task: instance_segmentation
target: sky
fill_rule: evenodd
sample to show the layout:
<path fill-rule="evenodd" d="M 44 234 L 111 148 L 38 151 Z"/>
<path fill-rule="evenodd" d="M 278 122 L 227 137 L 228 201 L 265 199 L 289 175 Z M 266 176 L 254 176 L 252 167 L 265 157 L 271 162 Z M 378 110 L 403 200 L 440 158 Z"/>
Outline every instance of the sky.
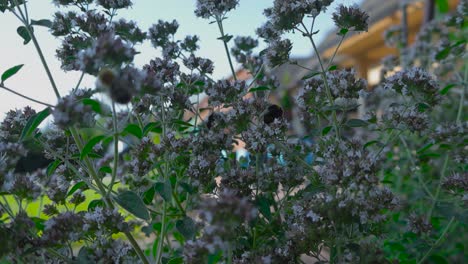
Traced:
<path fill-rule="evenodd" d="M 165 20 L 175 19 L 181 24 L 175 38 L 182 39 L 187 35 L 198 35 L 201 40 L 200 45 L 201 49 L 197 52 L 197 56 L 209 58 L 215 62 L 214 78 L 229 77 L 230 71 L 222 41 L 217 40 L 219 33 L 216 24 L 209 24 L 209 20 L 196 17 L 193 12 L 195 8 L 196 0 L 133 0 L 134 4 L 130 9 L 118 11 L 118 17 L 136 21 L 140 27 L 145 31 L 160 19 Z M 12 67 L 19 64 L 25 64 L 20 72 L 5 82 L 5 86 L 9 88 L 38 100 L 52 104 L 56 104 L 56 99 L 36 51 L 32 43 L 23 46 L 23 41 L 16 31 L 21 24 L 12 13 L 0 13 L 0 74 Z M 255 36 L 255 29 L 262 25 L 266 20 L 262 10 L 273 5 L 273 0 L 241 0 L 238 8 L 228 14 L 228 19 L 224 21 L 225 33 L 236 36 Z M 60 44 L 60 39 L 53 37 L 45 27 L 35 27 L 36 35 L 62 96 L 75 86 L 79 78 L 80 74 L 76 72 L 64 72 L 55 56 L 55 51 Z M 10 109 L 20 108 L 29 105 L 38 111 L 43 110 L 43 106 L 32 102 L 0 89 L 0 121 Z M 330 16 L 338 4 L 350 5 L 361 2 L 360 0 L 336 0 L 328 10 L 326 14 L 321 14 L 316 21 L 316 28 L 321 31 L 314 37 L 319 43 L 334 26 Z M 50 0 L 29 0 L 28 7 L 30 19 L 52 19 L 52 14 L 59 10 Z M 294 45 L 291 56 L 296 57 L 311 56 L 312 52 L 310 44 L 306 39 L 298 34 L 287 34 L 286 37 L 290 38 Z M 135 66 L 142 66 L 161 54 L 147 42 L 135 48 L 142 53 L 135 58 Z M 92 76 L 86 76 L 82 84 L 88 88 L 92 88 L 95 81 Z M 262 42 L 259 50 L 266 47 Z"/>

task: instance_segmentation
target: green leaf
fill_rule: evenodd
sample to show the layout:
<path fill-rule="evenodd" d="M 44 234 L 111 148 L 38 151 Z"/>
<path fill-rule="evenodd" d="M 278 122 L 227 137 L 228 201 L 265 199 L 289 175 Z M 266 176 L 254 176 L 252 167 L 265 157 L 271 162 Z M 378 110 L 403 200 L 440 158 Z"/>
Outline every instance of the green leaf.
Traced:
<path fill-rule="evenodd" d="M 328 126 L 324 128 L 323 128 L 322 132 L 322 136 L 325 136 L 326 135 L 331 131 L 332 127 L 333 126 Z"/>
<path fill-rule="evenodd" d="M 366 148 L 372 145 L 377 144 L 379 146 L 383 146 L 383 142 L 382 144 L 381 142 L 377 140 L 374 140 L 370 141 L 364 144 L 363 148 L 365 149 Z"/>
<path fill-rule="evenodd" d="M 101 105 L 99 101 L 93 99 L 87 98 L 83 98 L 82 101 L 83 105 L 87 105 L 90 106 L 93 111 L 99 114 L 101 114 L 103 113 Z"/>
<path fill-rule="evenodd" d="M 87 156 L 93 149 L 95 145 L 96 145 L 105 138 L 108 137 L 105 135 L 98 135 L 100 136 L 96 136 L 89 140 L 83 148 L 80 154 L 80 158 L 81 160 Z"/>
<path fill-rule="evenodd" d="M 250 92 L 265 91 L 269 90 L 271 89 L 265 86 L 260 86 L 258 87 L 252 88 L 248 91 Z"/>
<path fill-rule="evenodd" d="M 103 207 L 104 206 L 104 202 L 100 199 L 95 199 L 97 200 L 92 200 L 88 205 L 88 206 L 87 210 L 90 211 L 99 206 L 99 207 Z"/>
<path fill-rule="evenodd" d="M 186 182 L 181 182 L 183 181 L 179 182 L 179 186 L 183 188 L 181 189 L 185 189 L 183 190 L 190 194 L 194 194 L 196 192 L 192 186 Z"/>
<path fill-rule="evenodd" d="M 44 27 L 51 28 L 52 26 L 52 22 L 50 20 L 46 19 L 42 19 L 38 20 L 31 20 L 31 25 L 43 26 Z"/>
<path fill-rule="evenodd" d="M 452 47 L 447 47 L 445 48 L 436 54 L 436 57 L 435 55 L 436 60 L 442 60 L 446 58 L 448 58 L 446 57 L 450 54 L 451 48 Z"/>
<path fill-rule="evenodd" d="M 433 262 L 431 263 L 442 264 L 447 264 L 449 263 L 445 258 L 440 255 L 433 254 L 435 255 L 432 255 L 428 258 Z"/>
<path fill-rule="evenodd" d="M 302 80 L 306 80 L 314 77 L 320 74 L 320 72 L 314 72 L 309 74 L 308 74 L 303 77 L 302 76 Z"/>
<path fill-rule="evenodd" d="M 31 219 L 34 223 L 36 228 L 41 231 L 43 231 L 45 227 L 45 221 L 47 220 L 37 217 L 31 217 Z"/>
<path fill-rule="evenodd" d="M 349 127 L 366 127 L 369 123 L 363 120 L 359 119 L 351 119 L 347 121 L 345 125 Z"/>
<path fill-rule="evenodd" d="M 31 117 L 28 121 L 26 125 L 23 129 L 20 138 L 21 141 L 25 139 L 30 137 L 35 131 L 38 127 L 51 113 L 51 112 L 50 108 L 47 108 L 42 111 L 32 116 Z"/>
<path fill-rule="evenodd" d="M 144 203 L 140 197 L 135 193 L 131 191 L 125 191 L 120 193 L 117 197 L 115 197 L 116 202 L 123 208 L 132 214 L 139 218 L 146 220 L 150 220 L 150 216 L 145 204 Z"/>
<path fill-rule="evenodd" d="M 50 177 L 55 171 L 57 168 L 61 163 L 61 161 L 59 160 L 55 160 L 55 161 L 49 164 L 46 170 L 46 175 Z"/>
<path fill-rule="evenodd" d="M 230 41 L 231 40 L 233 36 L 231 35 L 226 35 L 218 38 L 217 39 L 221 40 L 226 43 Z"/>
<path fill-rule="evenodd" d="M 259 196 L 256 201 L 256 204 L 260 212 L 263 215 L 270 221 L 272 216 L 271 214 L 270 207 L 270 200 L 263 196 Z"/>
<path fill-rule="evenodd" d="M 449 84 L 443 88 L 439 93 L 442 95 L 443 95 L 447 94 L 450 90 L 451 89 L 457 85 L 455 84 Z"/>
<path fill-rule="evenodd" d="M 149 135 L 148 134 L 149 132 L 162 133 L 162 131 L 161 124 L 158 122 L 150 122 L 144 127 L 143 132 L 143 136 Z"/>
<path fill-rule="evenodd" d="M 1 77 L 1 81 L 2 83 L 9 78 L 16 74 L 24 65 L 25 64 L 19 64 L 21 65 L 17 65 L 7 70 L 3 73 Z"/>
<path fill-rule="evenodd" d="M 143 132 L 139 126 L 135 124 L 129 124 L 123 131 L 133 135 L 139 139 L 141 139 L 143 136 Z"/>
<path fill-rule="evenodd" d="M 147 205 L 151 204 L 154 198 L 156 191 L 154 187 L 155 186 L 153 186 L 148 189 L 148 190 L 143 193 L 143 202 Z"/>
<path fill-rule="evenodd" d="M 22 37 L 24 41 L 23 43 L 24 45 L 28 44 L 31 40 L 31 37 L 26 27 L 25 26 L 21 26 L 17 28 L 17 33 Z M 32 28 L 31 29 L 32 31 Z"/>
<path fill-rule="evenodd" d="M 417 149 L 417 154 L 420 154 L 431 148 L 434 144 L 432 143 L 428 143 L 422 147 L 418 150 Z"/>
<path fill-rule="evenodd" d="M 346 28 L 341 28 L 339 32 L 338 31 L 338 35 L 339 35 L 343 36 L 347 34 L 349 30 Z"/>
<path fill-rule="evenodd" d="M 182 120 L 177 119 L 173 120 L 173 123 L 176 124 L 183 126 L 191 127 L 194 125 L 192 124 L 184 121 Z"/>
<path fill-rule="evenodd" d="M 449 10 L 449 5 L 448 0 L 435 0 L 437 8 L 440 13 L 447 13 Z"/>
<path fill-rule="evenodd" d="M 184 261 L 183 257 L 175 257 L 177 258 L 173 258 L 168 261 L 167 264 L 183 264 L 184 262 Z"/>
<path fill-rule="evenodd" d="M 99 170 L 99 172 L 106 174 L 107 172 L 108 174 L 112 173 L 112 169 L 108 166 L 104 166 L 103 168 L 102 166 Z"/>
<path fill-rule="evenodd" d="M 181 220 L 178 220 L 176 223 L 176 227 L 179 232 L 184 236 L 186 240 L 189 240 L 194 238 L 196 233 L 196 225 L 194 221 L 189 217 L 186 217 Z"/>
<path fill-rule="evenodd" d="M 81 247 L 78 253 L 76 263 L 83 264 L 90 264 L 94 263 L 92 254 L 90 253 L 92 252 L 91 249 L 85 246 Z"/>
<path fill-rule="evenodd" d="M 79 181 L 81 182 L 76 183 L 69 191 L 66 196 L 66 197 L 70 197 L 68 196 L 72 195 L 78 190 L 87 185 L 86 184 L 84 181 Z"/>
<path fill-rule="evenodd" d="M 164 181 L 166 182 L 158 182 L 154 184 L 154 188 L 159 195 L 167 202 L 170 202 L 172 198 L 172 187 L 169 181 Z"/>
<path fill-rule="evenodd" d="M 337 65 L 333 65 L 329 67 L 328 71 L 333 71 L 337 69 L 338 68 Z"/>

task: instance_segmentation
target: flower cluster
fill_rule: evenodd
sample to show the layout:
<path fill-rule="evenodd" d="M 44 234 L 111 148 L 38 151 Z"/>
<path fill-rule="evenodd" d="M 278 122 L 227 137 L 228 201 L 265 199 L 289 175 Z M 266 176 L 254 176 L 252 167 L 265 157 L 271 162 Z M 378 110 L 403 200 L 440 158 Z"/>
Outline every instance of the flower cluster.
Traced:
<path fill-rule="evenodd" d="M 54 121 L 55 125 L 63 129 L 65 129 L 72 125 L 76 125 L 82 127 L 90 127 L 95 123 L 94 113 L 92 110 L 91 106 L 84 104 L 83 99 L 89 98 L 92 94 L 91 90 L 78 89 L 76 90 L 72 90 L 70 94 L 60 99 L 53 111 Z"/>
<path fill-rule="evenodd" d="M 345 5 L 340 5 L 335 12 L 332 17 L 334 21 L 336 26 L 341 29 L 351 30 L 358 31 L 367 31 L 368 25 L 369 15 L 363 11 L 356 5 L 349 7 L 343 6 Z"/>
<path fill-rule="evenodd" d="M 290 40 L 289 39 L 285 39 L 283 40 L 278 40 L 271 42 L 269 47 L 266 53 L 266 56 L 268 60 L 270 65 L 273 67 L 278 66 L 283 64 L 289 60 L 290 52 L 292 48 L 292 44 Z"/>
<path fill-rule="evenodd" d="M 245 81 L 234 81 L 234 82 L 227 80 L 223 80 L 216 83 L 209 83 L 205 90 L 206 94 L 209 96 L 210 104 L 215 107 L 220 105 L 224 103 L 228 104 L 238 100 L 239 97 L 241 97 L 247 93 L 246 85 Z"/>
<path fill-rule="evenodd" d="M 293 29 L 302 22 L 304 16 L 309 15 L 313 17 L 317 17 L 320 13 L 326 11 L 327 7 L 334 1 L 332 0 L 275 0 L 273 5 L 274 6 L 265 10 L 265 14 L 269 19 L 276 30 L 281 31 L 288 31 Z"/>
<path fill-rule="evenodd" d="M 257 212 L 248 199 L 238 197 L 234 191 L 226 189 L 215 198 L 208 198 L 202 201 L 200 205 L 200 211 L 199 218 L 204 222 L 203 234 L 200 238 L 187 242 L 184 248 L 184 258 L 187 263 L 197 263 L 204 262 L 207 256 L 220 250 L 226 252 L 233 246 L 233 242 L 239 238 L 239 232 L 243 225 L 251 221 L 257 216 Z"/>
<path fill-rule="evenodd" d="M 416 106 L 407 107 L 399 105 L 395 105 L 397 106 L 392 106 L 386 110 L 382 117 L 382 121 L 384 124 L 388 124 L 389 127 L 395 129 L 404 130 L 408 129 L 412 132 L 420 132 L 426 130 L 429 126 L 429 119 L 427 114 L 420 111 Z"/>
<path fill-rule="evenodd" d="M 78 55 L 78 61 L 80 65 L 80 70 L 84 71 L 91 74 L 95 74 L 103 67 L 118 67 L 125 63 L 131 62 L 136 52 L 130 43 L 126 42 L 112 32 L 101 34 L 99 37 L 90 48 L 81 51 Z"/>
<path fill-rule="evenodd" d="M 233 9 L 238 5 L 239 1 L 240 0 L 197 0 L 195 14 L 196 16 L 207 19 L 212 17 L 216 18 L 220 18 L 222 17 L 228 12 Z"/>
<path fill-rule="evenodd" d="M 97 0 L 97 3 L 103 7 L 107 9 L 118 9 L 127 8 L 131 6 L 132 5 L 132 1 L 130 0 Z"/>
<path fill-rule="evenodd" d="M 425 103 L 431 106 L 437 105 L 442 99 L 439 93 L 439 88 L 438 84 L 429 73 L 419 68 L 411 68 L 411 69 L 400 71 L 391 76 L 384 81 L 383 84 L 384 89 L 386 89 L 394 91 L 405 96 L 409 96 L 417 102 Z"/>
<path fill-rule="evenodd" d="M 29 119 L 36 114 L 36 111 L 29 107 L 25 107 L 24 109 L 18 109 L 9 111 L 0 125 L 0 141 L 8 142 L 16 142 L 18 141 L 23 129 L 26 125 Z"/>

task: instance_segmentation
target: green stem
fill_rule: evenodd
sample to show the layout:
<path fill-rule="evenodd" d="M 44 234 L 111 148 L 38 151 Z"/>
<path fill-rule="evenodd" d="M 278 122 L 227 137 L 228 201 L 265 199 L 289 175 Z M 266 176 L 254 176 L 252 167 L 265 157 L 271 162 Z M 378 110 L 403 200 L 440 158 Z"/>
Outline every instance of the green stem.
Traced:
<path fill-rule="evenodd" d="M 439 181 L 435 195 L 430 209 L 427 216 L 427 220 L 430 221 L 432 214 L 438 200 L 443 181 L 445 179 L 445 175 L 448 163 L 449 157 L 448 153 L 445 157 L 444 163 L 442 169 Z"/>
<path fill-rule="evenodd" d="M 164 238 L 166 229 L 165 225 L 167 206 L 165 201 L 163 201 L 163 211 L 162 218 L 160 235 L 158 241 L 156 259 L 156 264 L 157 264 L 161 263 L 162 253 L 164 243 Z"/>
<path fill-rule="evenodd" d="M 19 96 L 23 98 L 39 104 L 49 107 L 53 108 L 54 106 L 50 104 L 43 102 L 27 96 L 17 92 L 11 89 L 4 86 L 5 85 L 0 85 L 0 89 L 1 88 L 9 92 Z"/>
<path fill-rule="evenodd" d="M 114 209 L 115 207 L 110 197 L 106 196 L 106 189 L 100 179 L 92 163 L 88 157 L 84 157 L 84 161 L 85 165 L 88 169 L 88 171 L 93 180 L 95 181 L 101 195 L 107 207 Z M 149 263 L 144 253 L 134 238 L 130 231 L 125 231 L 124 233 L 134 249 L 142 262 L 145 264 L 149 264 Z M 70 127 L 70 131 L 80 151 L 80 153 L 83 148 L 83 143 L 82 143 L 77 130 L 75 127 Z"/>
<path fill-rule="evenodd" d="M 327 65 L 327 69 L 329 69 L 329 68 L 333 62 L 334 59 L 346 35 L 345 33 L 340 40 L 340 41 L 333 54 L 331 59 L 330 60 Z"/>
<path fill-rule="evenodd" d="M 108 194 L 106 195 L 110 196 L 116 177 L 118 168 L 119 152 L 118 146 L 119 140 L 118 128 L 117 121 L 117 114 L 115 106 L 115 102 L 112 102 L 112 108 L 113 114 L 112 118 L 113 120 L 114 140 L 114 160 L 112 172 L 111 181 L 108 188 Z"/>
<path fill-rule="evenodd" d="M 467 86 L 468 76 L 468 63 L 465 63 L 464 79 L 463 81 L 462 94 L 460 100 L 458 109 L 457 118 L 456 120 L 457 124 L 461 124 L 461 119 L 463 111 L 463 109 L 465 101 L 464 102 L 465 94 L 465 90 Z"/>
<path fill-rule="evenodd" d="M 13 0 L 18 9 L 19 12 L 22 19 L 21 20 L 25 27 L 32 40 L 38 54 L 43 65 L 50 82 L 57 98 L 61 97 L 54 79 L 49 68 L 42 51 L 33 31 L 32 32 L 31 27 L 28 20 L 24 15 L 18 4 L 18 0 Z"/>
<path fill-rule="evenodd" d="M 216 19 L 221 35 L 221 39 L 223 42 L 225 50 L 229 63 L 229 64 L 232 74 L 234 80 L 237 81 L 237 78 L 236 73 L 234 69 L 230 53 L 229 49 L 227 45 L 227 41 L 225 39 L 226 35 L 225 35 L 223 26 L 222 21 L 222 17 L 221 19 L 218 15 L 216 18 Z"/>
<path fill-rule="evenodd" d="M 61 97 L 53 77 L 41 49 L 39 44 L 35 36 L 22 12 L 20 8 L 18 9 L 22 18 L 21 21 L 25 26 L 32 40 L 40 58 L 42 64 L 46 72 L 55 94 L 58 100 Z M 100 180 L 96 171 L 92 163 L 87 156 L 86 158 L 85 156 L 84 161 L 89 173 L 94 181 L 95 181 L 100 193 L 104 200 L 106 205 L 111 209 L 115 208 L 110 198 L 106 196 L 106 190 L 103 184 Z M 127 238 L 132 245 L 137 254 L 141 260 L 145 264 L 149 264 L 148 260 L 139 246 L 129 231 L 124 232 Z M 74 127 L 70 127 L 70 131 L 80 151 L 83 149 L 83 144 L 79 136 L 78 130 Z M 13 0 L 16 5 L 18 0 Z"/>
<path fill-rule="evenodd" d="M 399 137 L 405 148 L 408 158 L 410 161 L 412 166 L 415 167 L 416 167 L 416 163 L 413 158 L 407 143 L 403 136 L 401 135 L 399 135 Z M 421 185 L 426 192 L 431 198 L 432 199 L 434 199 L 434 197 L 424 182 L 421 177 L 421 173 L 418 172 L 417 174 L 418 180 Z M 398 180 L 397 186 L 397 190 L 399 193 L 401 186 L 401 178 L 403 177 L 399 177 Z"/>
<path fill-rule="evenodd" d="M 328 82 L 326 75 L 326 72 L 319 52 L 315 43 L 315 42 L 312 37 L 312 33 L 308 31 L 307 27 L 305 26 L 303 22 L 301 22 L 302 27 L 303 26 L 306 33 L 305 35 L 307 36 L 311 43 L 318 60 L 321 68 L 321 72 L 320 73 L 324 82 L 326 90 L 326 94 L 331 105 L 333 109 L 334 107 L 334 102 Z M 334 125 L 336 132 L 335 130 L 337 140 L 339 140 L 340 134 L 337 117 L 335 109 L 332 110 L 333 124 Z"/>
<path fill-rule="evenodd" d="M 437 240 L 426 253 L 421 260 L 418 261 L 418 264 L 422 264 L 430 255 L 436 246 L 440 245 L 439 244 L 442 240 L 448 231 L 454 220 L 454 217 L 452 217 L 445 229 L 444 229 L 442 233 Z"/>

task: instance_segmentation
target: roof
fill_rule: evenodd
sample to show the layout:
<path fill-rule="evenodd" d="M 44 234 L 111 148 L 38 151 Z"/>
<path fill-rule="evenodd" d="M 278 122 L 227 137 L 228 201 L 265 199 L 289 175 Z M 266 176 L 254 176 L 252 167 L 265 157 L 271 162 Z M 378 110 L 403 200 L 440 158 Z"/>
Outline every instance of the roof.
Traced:
<path fill-rule="evenodd" d="M 391 15 L 397 11 L 400 7 L 401 0 L 390 0 L 380 1 L 370 0 L 366 0 L 360 5 L 361 9 L 365 11 L 369 16 L 369 27 L 373 25 L 377 22 L 386 17 Z M 318 47 L 319 52 L 323 51 L 338 44 L 341 38 L 340 36 L 336 34 L 336 28 L 333 28 L 327 35 L 323 42 Z M 347 34 L 347 37 L 360 33 L 351 32 Z"/>

